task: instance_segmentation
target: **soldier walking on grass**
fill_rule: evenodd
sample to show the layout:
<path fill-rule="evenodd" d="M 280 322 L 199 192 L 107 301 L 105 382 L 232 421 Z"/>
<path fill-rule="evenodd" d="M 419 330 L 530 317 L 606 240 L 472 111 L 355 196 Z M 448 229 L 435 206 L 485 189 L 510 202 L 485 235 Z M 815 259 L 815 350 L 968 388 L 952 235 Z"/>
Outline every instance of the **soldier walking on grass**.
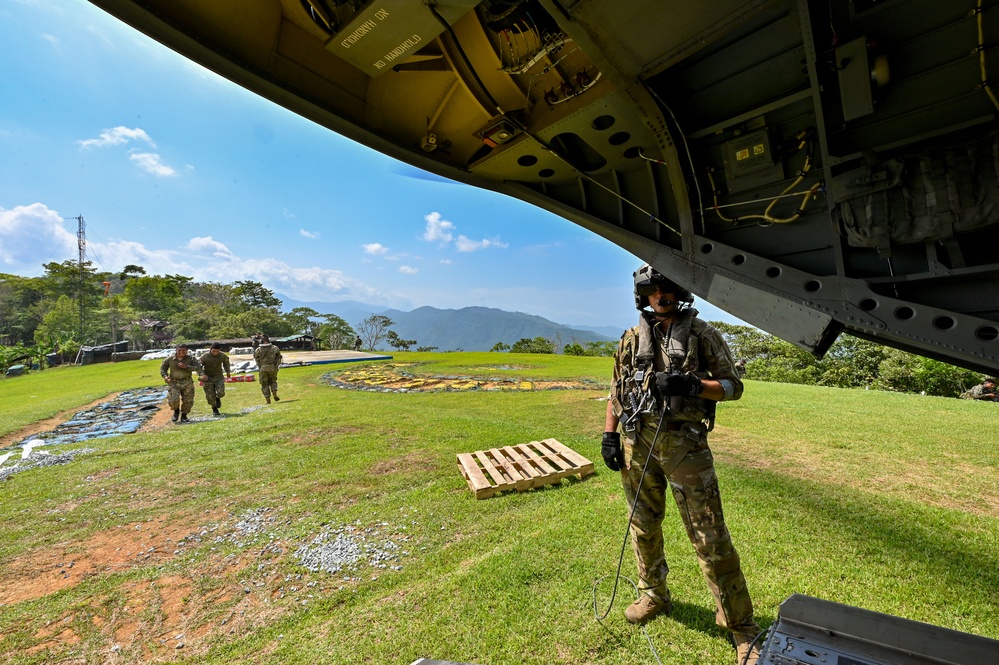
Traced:
<path fill-rule="evenodd" d="M 221 344 L 216 342 L 211 345 L 209 353 L 203 356 L 201 360 L 203 367 L 203 387 L 207 402 L 212 407 L 213 415 L 220 416 L 221 399 L 225 396 L 225 379 L 231 377 L 229 355 L 221 351 Z"/>
<path fill-rule="evenodd" d="M 624 332 L 615 357 L 613 385 L 607 411 L 601 452 L 608 468 L 620 472 L 631 517 L 632 542 L 638 564 L 640 597 L 626 609 L 625 616 L 631 623 L 642 624 L 661 614 L 668 615 L 673 607 L 667 582 L 668 566 L 665 558 L 662 527 L 668 495 L 672 495 L 716 605 L 716 624 L 730 631 L 737 653 L 737 665 L 756 665 L 760 652 L 753 642 L 760 629 L 754 619 L 753 605 L 736 551 L 723 516 L 719 487 L 706 434 L 713 426 L 716 402 L 741 398 L 743 385 L 727 344 L 716 329 L 696 317 L 691 294 L 647 264 L 634 273 L 634 302 L 640 313 L 639 325 Z M 622 447 L 619 424 L 627 437 Z"/>
<path fill-rule="evenodd" d="M 163 360 L 160 371 L 161 376 L 169 386 L 167 398 L 168 404 L 173 411 L 172 421 L 177 422 L 188 422 L 188 413 L 192 410 L 194 395 L 194 384 L 192 378 L 192 371 L 202 372 L 203 368 L 198 359 L 188 355 L 188 348 L 184 343 L 177 347 L 174 355 Z"/>
<path fill-rule="evenodd" d="M 256 349 L 253 354 L 259 370 L 258 376 L 261 386 L 262 393 L 267 403 L 271 404 L 271 395 L 275 401 L 280 401 L 278 394 L 278 372 L 282 359 L 282 355 L 278 347 L 271 344 L 268 335 L 261 335 L 260 344 Z"/>

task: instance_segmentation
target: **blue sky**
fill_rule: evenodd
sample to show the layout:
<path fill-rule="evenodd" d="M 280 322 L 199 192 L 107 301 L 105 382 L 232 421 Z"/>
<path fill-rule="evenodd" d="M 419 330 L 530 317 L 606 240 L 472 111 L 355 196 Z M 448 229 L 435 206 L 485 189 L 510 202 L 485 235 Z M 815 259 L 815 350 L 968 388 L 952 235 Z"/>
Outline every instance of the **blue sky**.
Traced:
<path fill-rule="evenodd" d="M 453 309 L 477 305 L 534 314 L 565 324 L 624 328 L 635 323 L 631 274 L 642 262 L 619 247 L 561 218 L 508 197 L 440 179 L 345 139 L 245 90 L 170 51 L 83 0 L 3 0 L 0 13 L 0 272 L 30 276 L 41 275 L 43 263 L 77 258 L 76 216 L 86 219 L 88 256 L 99 269 L 116 271 L 128 264 L 142 265 L 151 274 L 185 274 L 202 281 L 256 280 L 278 293 L 303 301 L 353 300 L 404 310 L 426 305 Z M 698 300 L 702 319 L 739 322 L 718 309 Z"/>

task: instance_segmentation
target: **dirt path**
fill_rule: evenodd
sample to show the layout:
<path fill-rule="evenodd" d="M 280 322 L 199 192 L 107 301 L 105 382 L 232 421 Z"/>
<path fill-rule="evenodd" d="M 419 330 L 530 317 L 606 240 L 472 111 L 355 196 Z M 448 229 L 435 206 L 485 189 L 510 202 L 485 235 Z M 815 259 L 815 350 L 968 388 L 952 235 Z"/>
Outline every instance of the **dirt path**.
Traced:
<path fill-rule="evenodd" d="M 253 585 L 253 593 L 247 588 L 245 568 L 271 560 L 249 554 L 235 561 L 210 552 L 187 574 L 151 572 L 201 547 L 200 533 L 212 530 L 228 516 L 223 508 L 192 515 L 182 514 L 127 522 L 93 533 L 81 539 L 63 541 L 25 554 L 0 570 L 0 604 L 14 605 L 62 592 L 70 594 L 81 583 L 95 579 L 115 580 L 115 575 L 138 569 L 148 569 L 154 577 L 116 583 L 111 597 L 97 584 L 92 595 L 61 606 L 44 621 L 35 622 L 29 646 L 15 644 L 8 656 L 44 657 L 44 662 L 77 663 L 71 651 L 93 640 L 94 633 L 100 633 L 104 644 L 93 653 L 100 662 L 116 662 L 126 665 L 173 660 L 179 649 L 195 660 L 220 639 L 247 634 L 284 612 L 286 608 L 263 608 L 283 579 L 275 574 Z M 210 589 L 196 584 L 195 579 L 212 579 Z"/>
<path fill-rule="evenodd" d="M 172 413 L 165 401 L 159 407 L 156 412 L 138 431 L 143 432 L 167 426 L 172 422 Z"/>

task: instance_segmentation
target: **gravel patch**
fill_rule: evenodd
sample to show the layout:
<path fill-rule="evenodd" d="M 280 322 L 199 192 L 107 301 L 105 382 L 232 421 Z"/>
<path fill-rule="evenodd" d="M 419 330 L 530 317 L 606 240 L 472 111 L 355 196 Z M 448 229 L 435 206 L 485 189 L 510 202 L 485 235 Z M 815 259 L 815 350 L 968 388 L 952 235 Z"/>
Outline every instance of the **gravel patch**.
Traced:
<path fill-rule="evenodd" d="M 352 570 L 363 564 L 379 569 L 401 570 L 399 563 L 400 555 L 409 554 L 383 532 L 389 524 L 384 522 L 363 530 L 355 526 L 348 525 L 333 529 L 325 529 L 309 543 L 298 548 L 294 553 L 300 564 L 312 572 L 325 572 L 331 574 L 338 574 L 345 570 Z"/>
<path fill-rule="evenodd" d="M 33 469 L 54 466 L 69 463 L 78 456 L 95 452 L 95 448 L 84 448 L 55 454 L 44 451 L 32 451 L 31 455 L 26 462 L 22 460 L 14 463 L 13 465 L 0 468 L 0 481 L 6 480 L 14 474 Z"/>

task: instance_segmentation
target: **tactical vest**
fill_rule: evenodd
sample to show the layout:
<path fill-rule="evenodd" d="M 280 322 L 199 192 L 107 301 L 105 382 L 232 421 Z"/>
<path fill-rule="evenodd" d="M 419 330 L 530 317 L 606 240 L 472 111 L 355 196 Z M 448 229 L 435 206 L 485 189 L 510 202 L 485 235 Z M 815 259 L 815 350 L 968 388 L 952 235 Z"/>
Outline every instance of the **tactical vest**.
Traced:
<path fill-rule="evenodd" d="M 618 351 L 618 379 L 611 396 L 614 410 L 626 432 L 632 431 L 635 426 L 656 426 L 666 408 L 665 422 L 706 422 L 709 430 L 713 425 L 716 402 L 698 397 L 671 397 L 666 404 L 655 388 L 655 373 L 665 371 L 689 372 L 703 379 L 708 377 L 707 361 L 700 355 L 700 338 L 708 328 L 708 324 L 696 318 L 696 310 L 686 310 L 679 313 L 669 329 L 661 331 L 661 335 L 654 334 L 650 318 L 643 315 L 640 324 L 626 331 L 622 337 Z"/>

